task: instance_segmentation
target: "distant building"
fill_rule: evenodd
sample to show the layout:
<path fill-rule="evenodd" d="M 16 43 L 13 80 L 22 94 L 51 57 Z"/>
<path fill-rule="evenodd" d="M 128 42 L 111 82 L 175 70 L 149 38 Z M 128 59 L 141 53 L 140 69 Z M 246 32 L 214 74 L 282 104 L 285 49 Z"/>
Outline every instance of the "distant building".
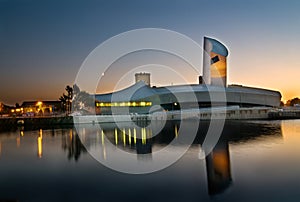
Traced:
<path fill-rule="evenodd" d="M 4 117 L 9 116 L 9 115 L 11 111 L 11 109 L 15 108 L 14 107 L 6 105 L 2 103 L 0 103 L 0 116 Z"/>
<path fill-rule="evenodd" d="M 11 116 L 12 115 L 21 116 L 39 116 L 37 115 L 43 116 L 48 115 L 52 115 L 61 111 L 61 102 L 59 101 L 24 101 L 21 106 L 12 108 L 10 111 Z"/>
<path fill-rule="evenodd" d="M 142 72 L 140 73 L 136 73 L 135 76 L 135 80 L 137 84 L 139 82 L 142 81 L 147 85 L 149 86 L 151 85 L 150 80 L 150 73 Z"/>

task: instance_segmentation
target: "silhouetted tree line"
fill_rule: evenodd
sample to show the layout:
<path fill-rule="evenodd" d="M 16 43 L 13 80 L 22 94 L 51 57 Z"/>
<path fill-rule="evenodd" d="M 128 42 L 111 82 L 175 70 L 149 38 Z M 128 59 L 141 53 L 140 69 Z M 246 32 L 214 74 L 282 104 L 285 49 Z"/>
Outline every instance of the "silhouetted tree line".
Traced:
<path fill-rule="evenodd" d="M 289 99 L 286 103 L 286 106 L 293 106 L 300 105 L 300 100 L 297 96 L 296 98 L 294 98 L 290 100 Z"/>
<path fill-rule="evenodd" d="M 81 91 L 79 87 L 75 84 L 73 87 L 74 96 L 72 102 L 73 102 L 72 105 L 74 111 L 78 111 L 87 110 L 87 108 L 96 106 L 95 105 L 95 100 L 94 100 L 92 95 L 91 95 L 85 91 Z"/>
<path fill-rule="evenodd" d="M 62 107 L 65 111 L 65 112 L 69 113 L 73 110 L 74 111 L 83 111 L 87 109 L 89 107 L 93 107 L 95 106 L 95 102 L 92 96 L 93 95 L 91 95 L 85 91 L 81 91 L 79 87 L 75 84 L 74 83 L 73 87 L 67 85 L 65 89 L 67 91 L 58 99 L 61 101 L 62 105 Z"/>
<path fill-rule="evenodd" d="M 65 89 L 67 93 L 65 94 L 64 92 L 63 95 L 58 99 L 60 100 L 62 104 L 62 108 L 65 112 L 69 113 L 71 112 L 71 108 L 73 95 L 73 88 L 68 85 L 67 85 Z"/>

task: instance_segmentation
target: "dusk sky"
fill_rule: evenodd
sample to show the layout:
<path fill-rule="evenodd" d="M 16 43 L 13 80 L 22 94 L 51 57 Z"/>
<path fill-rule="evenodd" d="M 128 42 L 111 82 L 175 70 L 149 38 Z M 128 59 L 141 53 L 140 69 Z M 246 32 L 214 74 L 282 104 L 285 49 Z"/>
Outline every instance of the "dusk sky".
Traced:
<path fill-rule="evenodd" d="M 57 100 L 64 91 L 65 86 L 73 84 L 77 73 L 84 60 L 93 49 L 109 38 L 126 31 L 142 28 L 160 28 L 172 30 L 183 34 L 191 38 L 202 46 L 204 36 L 216 38 L 226 45 L 229 49 L 228 74 L 228 83 L 278 90 L 283 94 L 283 101 L 300 96 L 300 68 L 299 51 L 300 43 L 300 0 L 294 0 L 287 1 L 281 0 L 266 1 L 256 0 L 233 1 L 213 0 L 174 0 L 170 1 L 158 0 L 147 1 L 143 0 L 114 0 L 100 1 L 84 0 L 80 1 L 70 0 L 0 0 L 0 101 L 9 104 L 21 103 L 26 100 Z M 161 75 L 153 73 L 152 79 L 156 85 L 162 85 L 174 82 L 163 69 Z M 195 83 L 198 75 L 193 76 L 189 74 L 190 82 Z M 117 65 L 114 71 L 118 72 L 122 65 Z"/>

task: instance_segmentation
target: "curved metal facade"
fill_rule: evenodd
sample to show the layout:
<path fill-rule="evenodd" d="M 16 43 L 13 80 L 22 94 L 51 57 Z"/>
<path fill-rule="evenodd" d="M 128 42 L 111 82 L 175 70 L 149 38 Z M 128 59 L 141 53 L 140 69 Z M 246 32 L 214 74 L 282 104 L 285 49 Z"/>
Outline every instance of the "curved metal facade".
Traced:
<path fill-rule="evenodd" d="M 126 89 L 113 93 L 96 95 L 96 99 L 98 103 L 120 103 L 120 105 L 114 105 L 117 107 L 122 108 L 122 103 L 130 108 L 130 112 L 135 113 L 149 113 L 149 110 L 155 105 L 161 106 L 167 110 L 175 110 L 181 108 L 190 109 L 188 108 L 211 107 L 211 98 L 212 94 L 217 95 L 225 91 L 226 99 L 226 103 L 213 103 L 216 105 L 226 106 L 237 105 L 242 107 L 257 106 L 264 106 L 275 107 L 279 106 L 281 98 L 280 92 L 270 90 L 240 86 L 230 86 L 226 88 L 218 86 L 194 85 L 186 85 L 170 86 L 155 88 L 150 87 L 143 82 L 139 82 Z M 130 102 L 135 103 L 145 102 L 144 106 L 137 104 L 136 107 L 131 105 L 126 105 Z M 111 113 L 110 110 L 103 107 L 108 114 Z M 179 104 L 176 97 L 180 97 L 181 99 Z"/>

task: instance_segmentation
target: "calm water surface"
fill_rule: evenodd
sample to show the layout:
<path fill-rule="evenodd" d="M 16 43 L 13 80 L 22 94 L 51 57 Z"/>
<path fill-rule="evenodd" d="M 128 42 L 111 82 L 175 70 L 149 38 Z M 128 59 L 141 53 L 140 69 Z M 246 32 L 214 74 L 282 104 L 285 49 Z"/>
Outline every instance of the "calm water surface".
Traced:
<path fill-rule="evenodd" d="M 220 140 L 212 152 L 204 159 L 199 158 L 203 152 L 201 148 L 207 128 L 207 124 L 201 124 L 194 142 L 185 155 L 173 165 L 160 171 L 143 175 L 135 175 L 116 172 L 102 165 L 87 152 L 85 145 L 88 149 L 102 145 L 99 155 L 109 159 L 110 153 L 104 149 L 102 135 L 105 134 L 106 140 L 125 151 L 135 153 L 142 156 L 139 160 L 144 161 L 151 161 L 152 153 L 165 147 L 171 141 L 178 136 L 179 123 L 169 122 L 159 135 L 149 139 L 134 139 L 134 137 L 123 139 L 122 130 L 117 129 L 117 140 L 115 134 L 115 126 L 110 124 L 103 126 L 103 133 L 89 125 L 83 126 L 84 138 L 80 138 L 74 128 L 41 128 L 31 129 L 22 127 L 0 132 L 0 201 L 8 200 L 15 201 L 300 201 L 300 120 L 288 120 L 284 121 L 233 121 L 227 122 Z M 130 125 L 126 130 L 135 130 Z M 145 133 L 152 133 L 148 129 Z"/>

